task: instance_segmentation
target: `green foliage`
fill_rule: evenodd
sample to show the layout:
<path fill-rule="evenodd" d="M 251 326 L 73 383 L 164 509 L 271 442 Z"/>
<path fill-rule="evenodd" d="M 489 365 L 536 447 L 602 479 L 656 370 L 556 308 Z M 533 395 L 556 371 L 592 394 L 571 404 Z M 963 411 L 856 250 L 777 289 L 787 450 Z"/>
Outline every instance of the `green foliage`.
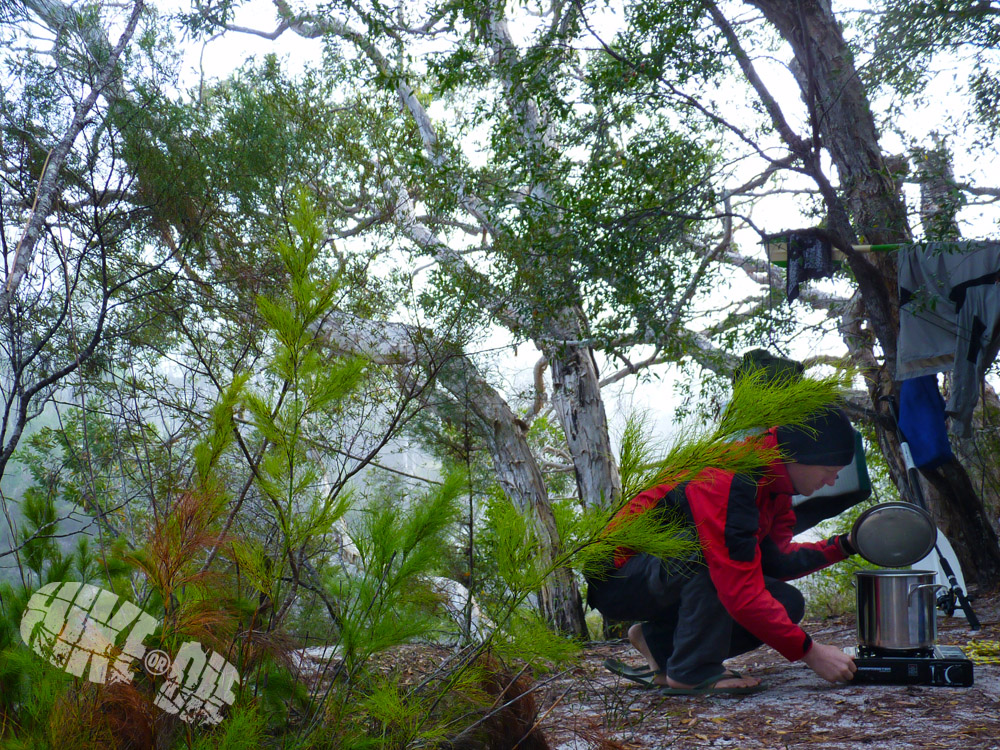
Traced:
<path fill-rule="evenodd" d="M 1000 130 L 1000 118 L 997 113 L 1000 112 L 1000 71 L 989 68 L 982 63 L 975 71 L 970 79 L 970 87 L 974 100 L 974 110 L 979 120 L 985 127 L 986 131 L 991 138 L 995 138 Z"/>
<path fill-rule="evenodd" d="M 120 546 L 113 540 L 95 551 L 88 537 L 81 535 L 71 551 L 60 546 L 60 526 L 66 515 L 67 503 L 80 502 L 94 482 L 83 483 L 90 467 L 89 459 L 81 461 L 79 452 L 70 448 L 68 441 L 72 438 L 74 425 L 80 424 L 76 412 L 64 430 L 43 429 L 31 438 L 29 450 L 21 453 L 35 481 L 23 491 L 19 506 L 21 522 L 15 533 L 19 577 L 27 586 L 36 587 L 51 581 L 64 580 L 72 573 L 80 580 L 86 581 L 101 574 L 108 581 L 118 581 L 127 568 L 113 557 L 115 548 Z M 101 448 L 100 429 L 96 429 L 94 451 L 99 454 Z M 58 461 L 55 456 L 66 456 Z"/>
<path fill-rule="evenodd" d="M 641 86 L 641 81 L 662 76 L 679 85 L 694 76 L 709 77 L 723 73 L 725 66 L 725 47 L 720 34 L 707 20 L 703 4 L 676 0 L 667 1 L 626 5 L 627 21 L 624 31 L 615 39 L 616 51 L 629 61 L 636 63 L 631 76 L 623 75 L 620 81 L 623 86 L 635 81 L 634 86 Z"/>
<path fill-rule="evenodd" d="M 351 537 L 361 557 L 357 573 L 347 574 L 331 585 L 345 604 L 340 620 L 340 645 L 349 668 L 355 668 L 375 653 L 428 634 L 440 624 L 429 613 L 436 599 L 425 577 L 439 572 L 444 550 L 448 545 L 465 485 L 465 478 L 457 473 L 448 477 L 442 485 L 422 495 L 410 497 L 406 504 L 386 498 L 359 512 L 349 524 Z"/>
<path fill-rule="evenodd" d="M 426 721 L 431 706 L 437 696 L 422 696 L 404 688 L 395 679 L 378 679 L 358 707 L 365 712 L 365 717 L 370 727 L 367 739 L 357 744 L 362 747 L 367 745 L 377 747 L 406 747 L 427 745 L 432 747 L 444 739 L 443 727 L 436 722 Z"/>
<path fill-rule="evenodd" d="M 946 0 L 914 3 L 903 0 L 886 0 L 880 7 L 881 13 L 866 18 L 860 25 L 864 46 L 873 46 L 870 63 L 864 66 L 863 73 L 870 85 L 889 87 L 906 97 L 921 98 L 943 61 L 948 68 L 960 71 L 965 80 L 952 79 L 971 95 L 971 109 L 990 138 L 995 138 L 1000 127 L 997 104 L 1000 90 L 1000 67 L 996 53 L 1000 45 L 1000 28 L 994 8 L 977 0 Z"/>
<path fill-rule="evenodd" d="M 545 563 L 539 551 L 540 542 L 534 524 L 507 498 L 498 492 L 490 496 L 483 514 L 483 527 L 478 536 L 477 570 L 479 574 L 478 602 L 495 626 L 490 645 L 502 657 L 519 658 L 535 664 L 563 663 L 578 652 L 579 645 L 551 630 L 535 607 L 528 605 L 545 580 L 557 570 L 566 567 L 585 575 L 601 575 L 616 549 L 623 546 L 667 558 L 690 556 L 697 553 L 697 546 L 681 519 L 653 512 L 630 516 L 609 526 L 606 508 L 580 509 L 577 503 L 567 501 L 556 506 L 556 518 L 563 549 L 551 562 Z"/>
<path fill-rule="evenodd" d="M 19 531 L 18 540 L 22 546 L 21 553 L 24 563 L 33 574 L 39 583 L 43 578 L 43 569 L 48 565 L 60 566 L 62 556 L 55 540 L 58 529 L 56 508 L 52 496 L 44 494 L 34 487 L 25 490 L 22 505 L 22 512 L 24 516 L 24 524 Z"/>
<path fill-rule="evenodd" d="M 752 432 L 758 432 L 773 426 L 801 424 L 813 414 L 836 403 L 842 390 L 850 386 L 852 377 L 850 371 L 821 379 L 805 378 L 769 381 L 764 371 L 758 369 L 740 378 L 734 386 L 731 400 L 712 431 L 703 435 L 684 430 L 658 462 L 657 470 L 647 487 L 669 482 L 677 483 L 696 475 L 706 468 L 716 468 L 736 473 L 751 473 L 780 457 L 775 449 L 765 449 L 755 438 L 731 442 Z"/>
<path fill-rule="evenodd" d="M 49 350 L 69 360 L 105 285 L 111 295 L 108 344 L 80 378 L 90 400 L 34 443 L 35 486 L 23 497 L 22 559 L 29 586 L 69 576 L 150 594 L 143 606 L 166 613 L 165 639 L 203 632 L 235 659 L 244 678 L 238 702 L 221 728 L 191 729 L 185 745 L 203 747 L 288 746 L 385 747 L 444 744 L 495 699 L 481 689 L 488 673 L 463 661 L 443 666 L 437 678 L 415 686 L 379 675 L 375 658 L 415 638 L 433 638 L 446 630 L 426 578 L 453 565 L 459 505 L 491 492 L 482 520 L 469 508 L 467 546 L 476 552 L 475 583 L 492 626 L 486 642 L 496 654 L 535 662 L 565 659 L 576 647 L 543 624 L 531 599 L 556 568 L 595 573 L 619 545 L 667 557 L 692 554 L 692 540 L 677 520 L 644 513 L 609 526 L 606 511 L 581 511 L 570 501 L 554 506 L 562 550 L 544 565 L 537 526 L 491 486 L 467 416 L 443 416 L 426 431 L 469 476 L 449 473 L 442 487 L 426 493 L 372 488 L 368 505 L 346 490 L 346 471 L 331 482 L 333 455 L 356 447 L 337 432 L 356 418 L 367 430 L 379 415 L 351 412 L 352 398 L 373 386 L 376 366 L 332 355 L 315 337 L 320 321 L 345 307 L 369 315 L 395 310 L 405 288 L 456 341 L 495 319 L 558 356 L 568 315 L 595 349 L 625 341 L 670 342 L 695 309 L 686 295 L 698 280 L 718 294 L 717 276 L 702 265 L 717 199 L 719 132 L 664 91 L 720 76 L 726 64 L 720 39 L 698 3 L 668 1 L 627 7 L 628 29 L 610 43 L 621 59 L 584 50 L 588 4 L 557 4 L 504 55 L 492 48 L 491 5 L 460 3 L 438 8 L 452 42 L 428 62 L 414 55 L 409 31 L 425 8 L 365 3 L 315 9 L 316 24 L 347 22 L 359 35 L 325 39 L 323 68 L 292 76 L 277 56 L 249 61 L 224 81 L 203 80 L 196 93 L 175 95 L 170 30 L 153 23 L 144 30 L 114 86 L 102 98 L 102 110 L 70 156 L 59 221 L 76 239 L 38 262 L 47 271 L 77 257 L 79 274 L 45 277 L 33 288 L 45 301 L 15 322 L 31 337 L 72 310 L 77 329 L 53 337 Z M 48 150 L 91 71 L 78 35 L 67 29 L 51 53 L 23 55 L 10 43 L 5 66 L 13 83 L 0 94 L 5 175 L 4 227 L 20 227 Z M 742 387 L 714 432 L 690 431 L 663 453 L 643 443 L 642 427 L 630 421 L 620 451 L 626 498 L 659 481 L 678 481 L 710 467 L 749 472 L 773 457 L 735 438 L 778 422 L 793 422 L 833 397 L 808 382 L 797 391 Z M 57 672 L 15 650 L 0 654 L 0 699 L 28 712 L 16 740 L 44 744 L 43 715 L 65 683 Z M 47 533 L 64 503 L 79 504 L 102 519 L 102 531 L 132 545 L 132 579 L 125 581 L 106 536 L 64 552 Z M 338 645 L 340 655 L 323 678 L 308 685 L 279 664 L 293 637 Z M 407 84 L 422 105 L 449 104 L 430 149 L 399 102 Z M 206 36 L 231 19 L 239 2 L 208 0 L 186 19 L 189 30 Z M 527 437 L 537 451 L 563 447 L 562 429 L 543 416 L 535 420 Z M 429 278 L 386 272 L 403 253 L 437 256 Z M 433 242 L 417 241 L 395 202 L 405 185 Z M 358 566 L 337 559 L 340 525 L 345 520 L 361 559 Z M 92 4 L 78 14 L 86 30 L 103 33 L 105 7 Z M 154 375 L 165 360 L 185 367 L 184 387 Z M 572 478 L 547 477 L 550 494 L 571 495 Z M 438 240 L 470 263 L 441 263 Z M 7 663 L 24 670 L 39 687 L 34 698 Z M 80 280 L 72 306 L 61 295 Z M 339 233 L 353 238 L 338 247 L 328 240 Z M 378 48 L 385 66 L 365 55 Z"/>
<path fill-rule="evenodd" d="M 20 569 L 25 585 L 0 582 L 0 743 L 5 747 L 47 747 L 59 744 L 53 736 L 53 720 L 76 686 L 71 677 L 53 667 L 28 648 L 21 638 L 20 624 L 29 600 L 38 587 L 46 583 L 68 580 L 91 580 L 98 586 L 121 589 L 126 568 L 120 562 L 106 557 L 107 550 L 101 549 L 102 559 L 94 555 L 88 538 L 80 537 L 71 556 L 64 554 L 54 542 L 60 531 L 60 519 L 56 516 L 52 496 L 44 496 L 34 488 L 29 488 L 23 508 L 24 520 L 18 534 L 23 543 L 18 560 L 29 569 Z"/>
<path fill-rule="evenodd" d="M 21 641 L 19 621 L 35 588 L 26 588 L 0 582 L 0 739 L 6 748 L 10 742 L 22 742 L 24 747 L 46 745 L 45 734 L 50 715 L 59 697 L 71 682 L 69 677 L 51 668 Z"/>
<path fill-rule="evenodd" d="M 151 422 L 123 417 L 104 393 L 98 393 L 74 406 L 60 410 L 57 424 L 43 426 L 22 443 L 16 455 L 32 476 L 32 486 L 25 491 L 24 500 L 30 504 L 51 503 L 51 514 L 66 516 L 70 511 L 85 512 L 94 520 L 93 526 L 124 544 L 135 544 L 156 503 L 173 491 L 177 478 L 169 447 L 165 446 L 159 431 Z"/>
<path fill-rule="evenodd" d="M 253 701 L 243 703 L 238 703 L 218 727 L 198 734 L 192 746 L 183 741 L 179 741 L 177 746 L 197 750 L 257 750 L 265 745 L 267 725 L 267 717 Z"/>
<path fill-rule="evenodd" d="M 520 511 L 498 487 L 494 486 L 488 494 L 482 512 L 475 548 L 476 586 L 473 593 L 485 620 L 489 622 L 486 643 L 495 654 L 505 659 L 518 659 L 538 667 L 553 663 L 563 663 L 579 651 L 579 644 L 552 630 L 541 615 L 534 602 L 544 582 L 558 569 L 572 565 L 578 553 L 572 537 L 582 526 L 578 504 L 573 499 L 555 503 L 554 510 L 566 553 L 546 565 L 534 521 Z M 585 516 L 588 520 L 597 516 L 597 512 Z"/>
<path fill-rule="evenodd" d="M 202 490 L 208 493 L 213 493 L 223 490 L 217 484 L 217 470 L 220 459 L 224 453 L 233 444 L 233 415 L 249 375 L 238 376 L 222 393 L 210 413 L 210 420 L 202 440 L 196 443 L 192 451 L 194 459 L 195 476 Z"/>
<path fill-rule="evenodd" d="M 254 473 L 256 484 L 265 497 L 280 531 L 281 552 L 276 567 L 270 573 L 270 581 L 281 580 L 295 556 L 304 554 L 313 543 L 329 533 L 348 508 L 349 494 L 324 490 L 320 481 L 322 470 L 311 453 L 313 432 L 332 414 L 337 414 L 342 403 L 360 382 L 367 364 L 357 358 L 332 359 L 317 337 L 316 327 L 333 307 L 339 284 L 338 278 L 326 278 L 318 267 L 323 238 L 319 217 L 305 193 L 300 193 L 295 211 L 288 216 L 292 238 L 278 241 L 275 250 L 285 269 L 287 288 L 283 295 L 258 298 L 260 313 L 275 338 L 265 379 L 242 390 L 240 403 L 247 408 L 251 422 L 263 442 L 263 454 Z M 228 396 L 228 403 L 235 404 L 235 396 Z"/>
<path fill-rule="evenodd" d="M 840 399 L 842 392 L 851 386 L 856 373 L 849 369 L 844 369 L 836 374 L 820 378 L 804 377 L 791 379 L 780 376 L 770 380 L 766 370 L 755 370 L 743 374 L 733 386 L 732 399 L 717 428 L 717 434 L 737 434 L 743 431 L 770 427 L 776 425 L 799 425 L 817 412 L 835 405 Z"/>
<path fill-rule="evenodd" d="M 876 43 L 874 64 L 866 72 L 880 74 L 880 79 L 897 85 L 909 83 L 911 87 L 926 82 L 932 56 L 944 48 L 966 46 L 981 50 L 996 49 L 1000 38 L 1000 26 L 996 21 L 996 14 L 975 0 L 944 0 L 940 2 L 907 3 L 896 0 L 888 0 L 883 3 L 882 14 L 873 18 L 871 32 Z"/>
<path fill-rule="evenodd" d="M 478 539 L 477 551 L 482 561 L 476 565 L 484 579 L 482 583 L 488 599 L 504 600 L 510 592 L 531 591 L 537 589 L 548 572 L 541 564 L 537 551 L 538 541 L 532 522 L 497 488 L 488 497 L 483 514 L 483 528 Z"/>
<path fill-rule="evenodd" d="M 646 414 L 629 413 L 619 442 L 619 468 L 622 485 L 622 498 L 633 498 L 653 483 L 659 470 L 655 465 L 657 455 L 654 441 L 651 437 L 650 421 Z"/>
<path fill-rule="evenodd" d="M 577 524 L 567 531 L 568 562 L 585 575 L 596 578 L 606 574 L 608 562 L 619 548 L 625 548 L 665 559 L 688 558 L 697 556 L 699 547 L 692 530 L 680 513 L 665 509 L 625 515 L 609 523 L 605 513 L 594 512 L 583 514 Z"/>
<path fill-rule="evenodd" d="M 540 669 L 546 669 L 553 665 L 565 665 L 580 654 L 580 643 L 564 636 L 554 630 L 537 609 L 520 606 L 496 612 L 503 615 L 502 626 L 498 628 L 490 642 L 492 652 L 511 663 L 519 661 L 534 665 Z M 495 614 L 487 606 L 486 613 Z"/>

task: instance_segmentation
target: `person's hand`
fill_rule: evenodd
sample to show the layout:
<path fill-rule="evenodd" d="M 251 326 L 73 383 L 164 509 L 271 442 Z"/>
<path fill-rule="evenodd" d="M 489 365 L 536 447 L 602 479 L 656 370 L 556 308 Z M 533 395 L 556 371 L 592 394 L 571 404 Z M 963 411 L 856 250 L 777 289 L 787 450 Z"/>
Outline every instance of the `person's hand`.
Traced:
<path fill-rule="evenodd" d="M 859 553 L 858 552 L 853 535 L 853 530 L 849 533 L 840 535 L 838 538 L 840 546 L 844 553 L 848 556 L 852 556 Z"/>
<path fill-rule="evenodd" d="M 812 647 L 801 660 L 821 677 L 831 682 L 847 682 L 852 680 L 857 668 L 852 658 L 836 647 L 819 643 L 813 642 Z"/>

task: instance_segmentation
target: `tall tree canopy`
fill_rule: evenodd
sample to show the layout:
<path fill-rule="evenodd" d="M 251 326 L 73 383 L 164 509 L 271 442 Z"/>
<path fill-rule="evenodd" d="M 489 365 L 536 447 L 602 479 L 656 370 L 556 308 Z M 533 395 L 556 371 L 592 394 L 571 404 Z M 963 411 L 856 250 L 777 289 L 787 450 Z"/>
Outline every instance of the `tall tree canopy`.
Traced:
<path fill-rule="evenodd" d="M 551 561 L 562 546 L 548 473 L 570 471 L 578 505 L 611 509 L 623 488 L 601 387 L 646 374 L 660 364 L 693 362 L 724 378 L 747 345 L 797 346 L 843 334 L 844 355 L 809 357 L 810 361 L 861 366 L 868 389 L 853 396 L 853 415 L 874 425 L 896 479 L 904 476 L 881 396 L 894 392 L 898 306 L 893 255 L 856 253 L 852 244 L 904 242 L 915 235 L 903 188 L 911 155 L 914 179 L 949 170 L 926 167 L 948 149 L 932 142 L 912 154 L 889 154 L 882 145 L 885 129 L 906 130 L 896 104 L 918 92 L 877 35 L 864 36 L 874 18 L 897 37 L 900 59 L 931 60 L 927 29 L 937 23 L 957 48 L 970 27 L 988 50 L 991 15 L 974 4 L 955 4 L 907 23 L 904 6 L 889 2 L 858 18 L 826 2 L 712 2 L 430 3 L 392 7 L 373 1 L 294 6 L 275 0 L 270 20 L 236 2 L 199 2 L 178 18 L 159 15 L 141 3 L 117 11 L 32 0 L 12 7 L 3 106 L 7 334 L 11 355 L 8 410 L 45 398 L 89 357 L 101 357 L 90 374 L 95 388 L 141 362 L 151 384 L 166 356 L 192 372 L 190 395 L 204 408 L 264 358 L 268 343 L 257 296 L 279 293 L 288 275 L 271 239 L 290 232 L 286 218 L 301 188 L 313 195 L 326 232 L 318 262 L 339 283 L 335 303 L 311 328 L 333 355 L 361 355 L 377 365 L 400 399 L 381 402 L 396 426 L 412 399 L 445 425 L 462 413 L 487 448 L 498 483 L 532 519 Z M 847 283 L 805 289 L 794 306 L 782 301 L 784 281 L 755 244 L 760 235 L 791 224 L 819 223 L 848 258 Z M 990 577 L 1000 566 L 1000 551 L 980 498 L 994 504 L 993 490 L 979 493 L 958 461 L 932 476 L 941 515 L 968 541 L 970 567 Z M 179 92 L 177 45 L 204 42 L 206 55 L 219 37 L 273 40 L 275 54 L 239 63 L 228 76 Z M 511 394 L 476 350 L 483 338 L 499 329 L 511 345 L 538 350 L 532 389 Z M 585 632 L 575 580 L 567 569 L 550 581 L 541 602 L 551 620 L 568 632 Z M 958 208 L 993 189 L 952 179 L 950 212 L 925 212 L 924 233 L 946 234 L 960 226 Z M 309 42 L 317 55 L 294 73 L 281 56 L 285 44 Z M 557 420 L 556 439 L 533 443 L 532 423 L 550 410 Z M 27 320 L 51 319 L 51 332 L 29 347 Z M 31 412 L 23 410 L 5 437 L 12 453 Z M 975 102 L 988 95 L 988 65 L 973 73 Z M 41 32 L 48 49 L 29 41 Z"/>

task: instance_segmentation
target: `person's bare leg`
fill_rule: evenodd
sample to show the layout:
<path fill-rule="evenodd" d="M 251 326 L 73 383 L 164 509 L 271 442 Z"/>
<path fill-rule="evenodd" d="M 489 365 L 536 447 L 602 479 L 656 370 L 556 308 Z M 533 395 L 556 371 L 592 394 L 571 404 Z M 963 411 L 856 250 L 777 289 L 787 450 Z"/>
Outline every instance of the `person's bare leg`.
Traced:
<path fill-rule="evenodd" d="M 653 680 L 655 684 L 664 685 L 668 685 L 666 675 L 660 671 L 661 667 L 657 664 L 648 647 L 643 633 L 641 624 L 638 623 L 631 626 L 628 631 L 628 637 L 630 642 L 640 653 L 646 660 L 650 668 L 655 674 Z"/>

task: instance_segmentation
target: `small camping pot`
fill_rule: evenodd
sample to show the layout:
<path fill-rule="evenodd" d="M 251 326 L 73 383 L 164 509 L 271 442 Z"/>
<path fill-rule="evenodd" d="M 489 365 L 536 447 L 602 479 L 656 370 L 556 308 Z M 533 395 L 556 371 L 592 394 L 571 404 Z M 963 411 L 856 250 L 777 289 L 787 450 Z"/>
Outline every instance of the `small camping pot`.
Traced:
<path fill-rule="evenodd" d="M 932 648 L 936 641 L 936 591 L 944 585 L 935 583 L 936 573 L 932 571 L 914 570 L 866 570 L 856 572 L 857 626 L 859 645 L 891 651 L 906 651 Z"/>
<path fill-rule="evenodd" d="M 937 538 L 937 530 L 929 513 L 918 506 L 904 502 L 889 502 L 873 506 L 859 515 L 852 527 L 850 538 L 859 554 L 868 561 L 883 567 L 905 567 L 913 564 L 927 556 L 933 548 Z"/>

